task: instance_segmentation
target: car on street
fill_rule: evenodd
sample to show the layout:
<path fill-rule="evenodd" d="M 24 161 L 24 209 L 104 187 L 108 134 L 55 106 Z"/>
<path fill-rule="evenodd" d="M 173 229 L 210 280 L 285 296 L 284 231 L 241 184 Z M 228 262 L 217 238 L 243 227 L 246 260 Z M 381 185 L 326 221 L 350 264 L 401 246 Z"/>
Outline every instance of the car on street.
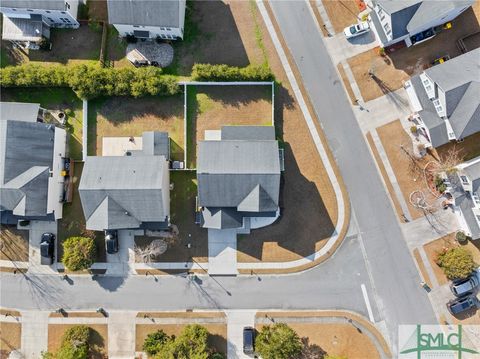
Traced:
<path fill-rule="evenodd" d="M 255 329 L 251 327 L 244 327 L 243 332 L 243 352 L 246 354 L 254 354 L 255 350 L 254 346 L 255 336 Z"/>
<path fill-rule="evenodd" d="M 463 297 L 450 300 L 447 304 L 447 307 L 449 311 L 452 315 L 457 315 L 461 313 L 469 310 L 476 307 L 476 298 L 472 295 L 468 295 L 470 296 L 465 296 Z"/>
<path fill-rule="evenodd" d="M 370 31 L 370 27 L 369 22 L 366 21 L 355 24 L 349 26 L 344 29 L 344 34 L 347 39 L 353 38 L 361 35 L 366 33 Z"/>
<path fill-rule="evenodd" d="M 54 234 L 50 233 L 43 233 L 41 239 L 40 246 L 41 264 L 44 265 L 49 265 L 53 264 L 54 258 L 55 236 Z"/>
<path fill-rule="evenodd" d="M 468 294 L 472 294 L 478 286 L 479 284 L 479 280 L 476 273 L 465 279 L 453 281 L 450 286 L 450 288 L 452 292 L 456 297 L 460 297 Z"/>
<path fill-rule="evenodd" d="M 106 230 L 105 233 L 105 240 L 106 252 L 109 254 L 114 254 L 118 252 L 119 245 L 118 244 L 118 234 L 116 230 Z"/>

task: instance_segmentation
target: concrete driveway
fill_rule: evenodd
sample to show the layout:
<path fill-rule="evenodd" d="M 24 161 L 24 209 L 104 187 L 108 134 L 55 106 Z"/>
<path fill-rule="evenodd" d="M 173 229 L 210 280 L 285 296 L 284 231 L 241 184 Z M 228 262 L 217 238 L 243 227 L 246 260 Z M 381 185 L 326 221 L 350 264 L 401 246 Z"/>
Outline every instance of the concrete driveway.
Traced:
<path fill-rule="evenodd" d="M 208 229 L 208 252 L 209 260 L 208 273 L 212 275 L 238 275 L 237 266 L 237 233 L 236 229 L 224 229 L 220 230 L 214 229 Z"/>
<path fill-rule="evenodd" d="M 52 273 L 56 273 L 56 263 L 60 260 L 57 255 L 57 246 L 55 245 L 55 249 L 54 256 L 55 254 L 54 263 L 52 266 L 45 265 L 41 265 L 40 246 L 41 238 L 43 233 L 53 233 L 57 238 L 57 222 L 53 221 L 31 221 L 29 227 L 29 273 L 45 273 L 43 274 Z M 58 240 L 56 237 L 56 241 Z"/>

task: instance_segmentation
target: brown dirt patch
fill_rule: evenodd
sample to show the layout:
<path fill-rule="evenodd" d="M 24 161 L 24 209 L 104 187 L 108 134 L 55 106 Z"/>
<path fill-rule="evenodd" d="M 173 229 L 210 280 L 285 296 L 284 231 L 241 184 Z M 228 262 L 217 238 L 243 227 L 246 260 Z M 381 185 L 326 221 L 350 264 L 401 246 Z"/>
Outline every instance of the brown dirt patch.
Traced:
<path fill-rule="evenodd" d="M 321 16 L 315 1 L 313 0 L 309 0 L 310 5 L 312 9 L 317 22 L 318 22 L 319 25 L 321 30 L 324 37 L 328 36 L 328 32 L 326 28 L 323 20 Z"/>
<path fill-rule="evenodd" d="M 49 315 L 50 318 L 105 318 L 103 317 L 105 316 L 100 313 L 94 312 L 66 312 L 65 316 L 60 313 L 54 312 Z"/>
<path fill-rule="evenodd" d="M 3 260 L 18 261 L 22 261 L 27 262 L 29 255 L 29 234 L 28 230 L 18 230 L 14 224 L 14 226 L 8 225 L 1 225 L 0 230 L 0 235 L 2 246 L 0 252 L 0 259 Z"/>
<path fill-rule="evenodd" d="M 364 100 L 367 101 L 377 98 L 387 93 L 398 89 L 403 86 L 403 82 L 407 80 L 413 75 L 421 73 L 426 68 L 436 59 L 447 54 L 452 58 L 461 55 L 461 53 L 457 46 L 457 41 L 467 35 L 476 32 L 480 30 L 478 19 L 480 15 L 480 2 L 476 2 L 474 6 L 463 13 L 452 22 L 453 26 L 450 30 L 444 31 L 439 34 L 432 39 L 423 43 L 411 47 L 398 50 L 389 55 L 384 59 L 378 55 L 378 47 L 358 55 L 349 59 L 348 62 L 352 70 Z M 372 79 L 369 74 L 369 70 L 373 71 L 376 77 Z"/>
<path fill-rule="evenodd" d="M 102 141 L 103 137 L 121 137 L 140 136 L 146 131 L 167 131 L 171 139 L 171 155 L 173 159 L 183 160 L 184 138 L 183 134 L 184 130 L 183 117 L 184 117 L 183 104 L 183 96 L 159 97 L 131 98 L 123 98 L 115 97 L 90 101 L 89 106 L 89 155 L 102 155 Z"/>
<path fill-rule="evenodd" d="M 347 75 L 343 66 L 340 62 L 337 66 L 338 71 L 340 75 L 344 85 L 347 93 L 352 104 L 356 104 L 356 100 L 357 100 L 347 76 Z"/>
<path fill-rule="evenodd" d="M 6 309 L 0 309 L 0 315 L 2 315 L 9 314 L 10 316 L 21 317 L 21 313 L 19 311 Z"/>
<path fill-rule="evenodd" d="M 152 318 L 218 318 L 225 319 L 226 317 L 225 312 L 139 312 L 137 315 L 138 318 L 142 318 L 146 315 Z"/>
<path fill-rule="evenodd" d="M 89 19 L 97 21 L 108 21 L 108 16 L 107 1 L 105 0 L 89 0 L 87 1 L 88 9 L 88 13 Z"/>
<path fill-rule="evenodd" d="M 9 353 L 15 350 L 20 349 L 21 345 L 21 323 L 0 322 L 0 358 L 8 358 Z"/>
<path fill-rule="evenodd" d="M 440 285 L 450 282 L 443 272 L 442 268 L 438 266 L 435 262 L 437 256 L 444 248 L 448 248 L 447 249 L 456 247 L 461 246 L 467 249 L 472 253 L 474 261 L 477 263 L 480 263 L 480 245 L 472 241 L 468 241 L 465 245 L 460 245 L 455 239 L 455 233 L 451 233 L 434 241 L 428 243 L 424 245 L 424 248 L 430 263 L 432 267 L 436 277 Z"/>
<path fill-rule="evenodd" d="M 107 358 L 108 348 L 108 326 L 105 324 L 91 324 L 87 326 L 93 330 L 90 339 L 90 343 L 91 351 L 88 358 L 97 359 L 102 359 Z M 74 324 L 48 324 L 48 351 L 54 353 L 60 348 L 61 341 L 62 337 L 66 330 L 76 325 Z"/>
<path fill-rule="evenodd" d="M 179 325 L 175 324 L 136 324 L 136 351 L 142 351 L 143 343 L 148 334 L 161 329 L 168 335 L 174 335 L 178 336 L 186 325 L 186 324 Z M 209 344 L 219 352 L 226 355 L 227 351 L 227 325 L 225 324 L 202 323 L 201 325 L 205 327 L 209 331 L 210 335 L 208 339 Z"/>
<path fill-rule="evenodd" d="M 21 269 L 9 267 L 0 267 L 0 272 L 14 273 L 26 273 L 27 271 L 27 269 Z"/>
<path fill-rule="evenodd" d="M 271 85 L 265 86 L 189 86 L 187 99 L 188 127 L 188 156 L 187 158 L 188 168 L 196 168 L 196 149 L 198 141 L 203 140 L 205 130 L 220 130 L 223 125 L 272 125 Z"/>
<path fill-rule="evenodd" d="M 413 250 L 413 254 L 419 268 L 422 277 L 424 282 L 431 288 L 433 288 L 432 285 L 430 278 L 426 269 L 425 264 L 423 261 L 419 251 L 417 247 Z"/>
<path fill-rule="evenodd" d="M 461 150 L 461 154 L 466 162 L 467 161 L 479 156 L 480 156 L 480 132 L 466 138 L 461 142 L 454 142 L 446 144 L 435 149 L 440 156 L 446 156 L 450 150 L 454 147 L 458 150 Z"/>
<path fill-rule="evenodd" d="M 429 204 L 433 204 L 434 198 L 427 188 L 424 178 L 423 169 L 426 164 L 434 159 L 431 155 L 427 155 L 422 159 L 417 161 L 418 167 L 423 171 L 412 170 L 412 162 L 400 146 L 412 151 L 412 141 L 401 125 L 400 120 L 397 120 L 376 129 L 394 172 L 397 180 L 413 219 L 419 218 L 423 216 L 423 212 L 417 209 L 410 204 L 409 196 L 414 191 L 421 190 L 425 195 L 426 199 Z"/>
<path fill-rule="evenodd" d="M 358 6 L 355 1 L 349 0 L 321 0 L 324 6 L 329 18 L 336 33 L 341 32 L 345 29 L 344 28 L 359 21 L 358 15 L 360 12 Z"/>
<path fill-rule="evenodd" d="M 394 205 L 395 212 L 401 221 L 404 222 L 404 217 L 400 216 L 403 212 L 397 197 L 394 190 L 393 186 L 388 176 L 384 165 L 377 148 L 373 140 L 371 133 L 369 132 L 366 136 L 369 145 L 371 149 L 375 159 L 385 183 L 391 199 Z"/>

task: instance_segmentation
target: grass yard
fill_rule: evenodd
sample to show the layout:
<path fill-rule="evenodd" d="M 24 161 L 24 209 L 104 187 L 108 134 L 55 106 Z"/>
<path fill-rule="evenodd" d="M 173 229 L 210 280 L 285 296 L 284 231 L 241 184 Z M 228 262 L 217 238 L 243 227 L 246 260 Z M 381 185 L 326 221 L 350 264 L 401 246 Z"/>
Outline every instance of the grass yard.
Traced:
<path fill-rule="evenodd" d="M 10 353 L 15 350 L 21 349 L 21 323 L 0 322 L 0 358 L 8 358 Z"/>
<path fill-rule="evenodd" d="M 92 359 L 102 359 L 107 358 L 108 348 L 108 326 L 105 324 L 90 324 L 91 332 L 89 344 L 91 348 L 88 357 Z M 66 330 L 74 326 L 74 324 L 48 324 L 48 352 L 55 353 L 60 347 L 62 337 Z"/>
<path fill-rule="evenodd" d="M 126 53 L 127 43 L 124 39 L 120 38 L 118 32 L 113 25 L 109 25 L 107 35 L 106 54 L 106 58 L 110 65 L 114 67 L 120 67 L 133 66 L 130 61 L 126 59 Z"/>
<path fill-rule="evenodd" d="M 187 168 L 196 168 L 196 162 L 197 142 L 203 140 L 205 130 L 220 130 L 223 125 L 272 125 L 272 106 L 271 102 L 272 94 L 270 85 L 265 86 L 188 86 L 187 93 Z"/>
<path fill-rule="evenodd" d="M 387 154 L 389 162 L 392 167 L 403 195 L 413 219 L 419 218 L 423 216 L 423 212 L 410 204 L 409 198 L 411 193 L 418 190 L 423 192 L 429 204 L 434 204 L 435 197 L 429 191 L 425 183 L 423 172 L 424 166 L 430 161 L 434 160 L 433 156 L 428 154 L 422 159 L 417 161 L 418 166 L 415 170 L 410 159 L 401 148 L 402 146 L 412 152 L 412 142 L 409 135 L 405 131 L 399 119 L 376 129 Z"/>
<path fill-rule="evenodd" d="M 378 47 L 350 58 L 348 61 L 365 102 L 384 95 L 403 87 L 403 82 L 407 80 L 413 75 L 423 72 L 436 59 L 447 54 L 452 58 L 462 54 L 457 46 L 457 41 L 465 36 L 480 30 L 479 22 L 480 12 L 480 2 L 478 1 L 469 9 L 452 21 L 453 27 L 449 30 L 441 32 L 432 39 L 423 43 L 407 48 L 400 49 L 383 58 L 378 53 Z M 369 70 L 375 74 L 375 78 L 370 78 Z"/>
<path fill-rule="evenodd" d="M 225 355 L 227 354 L 227 327 L 224 315 L 218 318 L 218 323 L 213 322 L 211 317 L 207 318 L 203 321 L 204 316 L 196 316 L 201 313 L 195 313 L 191 316 L 184 313 L 172 313 L 169 318 L 168 315 L 171 313 L 166 313 L 167 317 L 158 317 L 152 314 L 150 317 L 155 319 L 155 324 L 136 324 L 136 340 L 135 351 L 143 351 L 143 343 L 148 334 L 161 329 L 168 335 L 173 335 L 178 336 L 187 324 L 171 324 L 172 320 L 178 322 L 180 318 L 185 318 L 185 322 L 188 322 L 188 317 L 195 321 L 195 323 L 204 326 L 210 333 L 208 340 L 209 345 L 215 349 L 216 351 Z M 163 320 L 166 324 L 160 324 Z"/>
<path fill-rule="evenodd" d="M 350 0 L 321 0 L 327 13 L 329 19 L 336 33 L 343 32 L 344 28 L 348 26 L 356 23 L 362 19 L 358 18 L 360 11 L 356 1 Z"/>
<path fill-rule="evenodd" d="M 146 131 L 165 131 L 169 133 L 171 146 L 171 159 L 184 161 L 184 117 L 183 94 L 169 97 L 146 97 L 142 98 L 112 97 L 93 100 L 89 102 L 89 114 L 88 155 L 102 155 L 102 137 L 120 137 L 141 136 Z"/>
<path fill-rule="evenodd" d="M 75 162 L 74 166 L 73 183 L 73 193 L 72 202 L 64 204 L 62 220 L 58 222 L 58 233 L 57 248 L 58 260 L 60 261 L 63 255 L 63 248 L 62 244 L 65 239 L 74 236 L 94 236 L 96 244 L 97 253 L 95 261 L 98 262 L 106 262 L 106 257 L 103 232 L 87 231 L 85 227 L 85 220 L 79 194 L 78 189 L 83 168 L 83 163 L 79 162 Z"/>
<path fill-rule="evenodd" d="M 0 95 L 1 101 L 19 102 L 40 103 L 41 107 L 50 110 L 61 110 L 67 114 L 68 119 L 66 128 L 70 135 L 69 140 L 69 152 L 70 158 L 78 160 L 82 159 L 82 102 L 70 88 L 3 88 Z"/>
<path fill-rule="evenodd" d="M 105 0 L 87 0 L 88 12 L 88 18 L 92 20 L 99 21 L 108 21 L 108 16 L 107 1 Z"/>
<path fill-rule="evenodd" d="M 1 225 L 0 230 L 0 236 L 2 245 L 0 252 L 0 260 L 21 261 L 28 262 L 29 254 L 29 230 L 19 230 L 14 226 Z"/>
<path fill-rule="evenodd" d="M 158 260 L 163 262 L 180 261 L 187 261 L 191 257 L 198 262 L 208 262 L 208 237 L 207 230 L 200 228 L 200 226 L 195 224 L 195 207 L 197 192 L 197 187 L 196 172 L 192 171 L 170 171 L 170 182 L 175 186 L 170 193 L 170 201 L 171 223 L 177 226 L 179 232 L 178 239 Z M 191 243 L 191 249 L 187 248 L 187 243 Z"/>

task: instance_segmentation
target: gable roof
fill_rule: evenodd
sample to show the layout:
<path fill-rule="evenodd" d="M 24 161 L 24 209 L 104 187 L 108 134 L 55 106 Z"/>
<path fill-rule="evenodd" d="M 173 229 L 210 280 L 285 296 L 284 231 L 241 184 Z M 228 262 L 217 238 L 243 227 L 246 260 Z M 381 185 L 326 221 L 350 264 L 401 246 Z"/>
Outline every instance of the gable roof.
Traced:
<path fill-rule="evenodd" d="M 85 162 L 79 187 L 79 192 L 85 217 L 87 222 L 87 228 L 98 230 L 108 229 L 137 228 L 144 222 L 165 222 L 169 216 L 168 208 L 164 208 L 164 196 L 169 196 L 169 188 L 164 188 L 164 176 L 168 174 L 168 166 L 165 156 L 123 156 L 101 157 L 89 156 Z"/>
<path fill-rule="evenodd" d="M 48 185 L 49 173 L 53 165 L 53 158 L 55 126 L 42 123 L 4 120 L 0 112 L 0 210 L 5 211 L 13 211 L 15 215 L 24 216 L 47 216 Z"/>
<path fill-rule="evenodd" d="M 9 120 L 29 122 L 36 122 L 40 108 L 40 104 L 32 103 L 8 102 L 0 102 L 0 115 L 2 120 Z"/>
<path fill-rule="evenodd" d="M 0 7 L 19 8 L 26 8 L 42 10 L 58 10 L 65 11 L 65 0 L 2 0 L 0 3 Z"/>
<path fill-rule="evenodd" d="M 120 24 L 145 26 L 180 27 L 180 7 L 185 7 L 185 2 L 178 0 L 107 0 L 109 24 Z"/>
<path fill-rule="evenodd" d="M 198 145 L 197 177 L 198 181 L 198 201 L 200 206 L 210 208 L 204 213 L 205 227 L 211 223 L 219 224 L 224 223 L 227 227 L 208 227 L 211 228 L 240 228 L 243 222 L 237 219 L 250 213 L 275 212 L 278 208 L 280 181 L 280 164 L 278 143 L 275 139 L 274 128 L 267 129 L 255 126 L 236 126 L 234 129 L 226 126 L 222 128 L 221 140 L 200 141 Z M 240 140 L 241 134 L 254 139 Z M 241 224 L 236 227 L 230 227 L 235 221 Z M 226 133 L 226 137 L 235 139 L 224 139 Z"/>

